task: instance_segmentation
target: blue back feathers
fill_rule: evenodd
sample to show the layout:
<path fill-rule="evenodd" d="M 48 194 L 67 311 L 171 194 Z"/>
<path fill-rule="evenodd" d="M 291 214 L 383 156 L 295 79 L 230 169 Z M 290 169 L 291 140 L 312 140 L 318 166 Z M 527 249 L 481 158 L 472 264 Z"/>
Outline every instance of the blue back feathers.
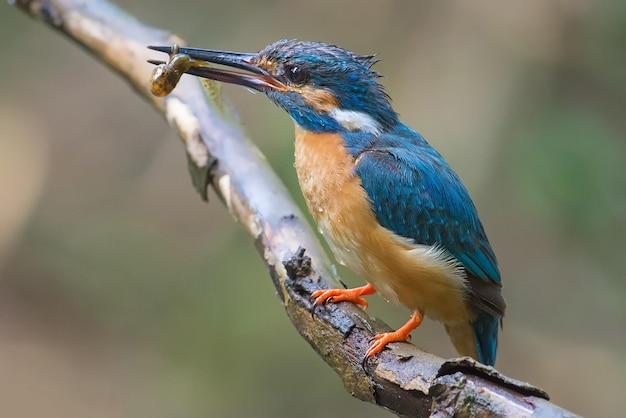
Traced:
<path fill-rule="evenodd" d="M 368 194 L 379 222 L 387 228 L 404 237 L 409 238 L 420 244 L 430 245 L 439 244 L 458 259 L 471 273 L 484 280 L 489 280 L 499 283 L 500 279 L 497 263 L 469 194 L 456 174 L 439 154 L 418 133 L 401 124 L 392 131 L 384 133 L 378 137 L 361 133 L 343 133 L 350 154 L 360 158 L 356 172 Z M 363 138 L 371 137 L 364 144 Z"/>

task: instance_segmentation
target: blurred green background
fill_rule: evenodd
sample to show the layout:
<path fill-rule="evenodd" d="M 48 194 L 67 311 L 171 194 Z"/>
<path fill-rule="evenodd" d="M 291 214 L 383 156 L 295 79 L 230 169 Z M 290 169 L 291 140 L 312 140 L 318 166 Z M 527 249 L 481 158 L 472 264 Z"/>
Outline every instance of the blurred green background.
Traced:
<path fill-rule="evenodd" d="M 338 378 L 299 337 L 285 315 L 264 268 L 251 243 L 217 199 L 205 205 L 190 185 L 182 145 L 165 122 L 116 76 L 58 34 L 6 4 L 0 5 L 0 93 L 0 414 L 13 417 L 277 417 L 385 417 L 389 413 L 349 397 Z M 146 22 L 176 32 L 198 47 L 254 51 L 282 37 L 332 42 L 360 53 L 381 53 L 376 67 L 404 122 L 419 130 L 451 162 L 470 190 L 500 262 L 509 307 L 501 336 L 498 367 L 505 374 L 544 387 L 559 405 L 588 416 L 626 416 L 624 393 L 626 319 L 626 1 L 415 2 L 255 1 L 200 2 L 180 0 L 117 3 Z M 275 169 L 302 205 L 292 165 L 294 127 L 286 114 L 258 95 L 230 86 L 224 89 Z M 429 322 L 413 334 L 414 343 L 441 356 L 455 355 L 440 325 Z M 397 328 L 409 312 L 372 297 L 370 311 Z M 341 276 L 352 286 L 362 282 L 340 267 Z"/>

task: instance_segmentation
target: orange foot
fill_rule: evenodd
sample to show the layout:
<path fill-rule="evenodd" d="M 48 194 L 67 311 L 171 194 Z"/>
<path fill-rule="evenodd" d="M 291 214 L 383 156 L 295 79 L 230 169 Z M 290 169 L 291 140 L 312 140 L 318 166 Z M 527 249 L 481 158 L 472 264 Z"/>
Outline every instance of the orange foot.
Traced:
<path fill-rule="evenodd" d="M 351 302 L 360 305 L 364 308 L 368 306 L 367 301 L 360 296 L 373 295 L 376 291 L 370 283 L 361 287 L 350 289 L 339 289 L 319 290 L 312 293 L 312 297 L 315 298 L 315 305 L 318 306 L 328 301 L 334 303 L 345 301 Z"/>
<path fill-rule="evenodd" d="M 416 310 L 408 321 L 400 328 L 397 331 L 379 334 L 373 338 L 374 343 L 369 348 L 366 353 L 365 360 L 370 358 L 382 350 L 388 343 L 407 341 L 410 339 L 410 332 L 418 327 L 421 323 L 423 319 L 423 312 L 419 310 Z"/>

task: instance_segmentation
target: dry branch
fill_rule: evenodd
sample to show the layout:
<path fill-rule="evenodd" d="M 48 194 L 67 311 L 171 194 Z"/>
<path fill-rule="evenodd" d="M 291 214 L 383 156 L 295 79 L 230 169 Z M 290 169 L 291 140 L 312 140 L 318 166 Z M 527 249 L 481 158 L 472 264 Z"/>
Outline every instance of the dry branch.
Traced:
<path fill-rule="evenodd" d="M 393 344 L 362 367 L 362 361 L 370 339 L 375 333 L 388 330 L 386 325 L 370 317 L 359 308 L 346 303 L 320 308 L 312 317 L 310 294 L 321 287 L 336 287 L 341 285 L 329 272 L 327 259 L 301 213 L 259 152 L 245 136 L 215 88 L 207 98 L 196 78 L 185 77 L 170 96 L 160 100 L 150 94 L 149 78 L 153 67 L 145 62 L 155 56 L 145 46 L 177 43 L 183 44 L 182 40 L 164 31 L 148 27 L 106 1 L 54 0 L 16 1 L 16 6 L 65 34 L 118 73 L 135 88 L 138 93 L 153 104 L 178 131 L 185 144 L 194 183 L 204 197 L 210 184 L 228 208 L 234 219 L 241 223 L 254 241 L 265 263 L 287 313 L 297 330 L 339 375 L 349 393 L 360 399 L 377 404 L 401 416 L 529 416 L 562 417 L 574 415 L 547 401 L 547 395 L 539 389 L 506 377 L 494 370 L 466 358 L 447 361 L 419 350 L 409 343 Z"/>

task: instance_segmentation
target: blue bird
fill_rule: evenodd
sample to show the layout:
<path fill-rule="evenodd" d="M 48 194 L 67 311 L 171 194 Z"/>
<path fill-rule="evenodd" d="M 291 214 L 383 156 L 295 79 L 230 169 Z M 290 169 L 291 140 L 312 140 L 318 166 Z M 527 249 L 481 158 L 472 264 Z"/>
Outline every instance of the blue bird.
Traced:
<path fill-rule="evenodd" d="M 369 284 L 353 289 L 333 289 L 314 292 L 315 303 L 350 301 L 365 307 L 368 303 L 361 297 L 378 292 L 386 299 L 405 306 L 413 313 L 408 322 L 396 331 L 377 335 L 366 354 L 368 358 L 382 350 L 388 343 L 408 340 L 410 332 L 421 324 L 424 315 L 443 323 L 457 351 L 488 365 L 495 364 L 499 328 L 506 308 L 497 261 L 469 194 L 459 178 L 442 157 L 421 135 L 401 122 L 379 80 L 380 75 L 370 68 L 376 62 L 371 55 L 362 56 L 336 46 L 323 43 L 281 40 L 256 53 L 242 53 L 191 48 L 149 47 L 154 50 L 170 53 L 175 52 L 190 57 L 182 71 L 193 75 L 248 87 L 263 92 L 268 98 L 287 112 L 295 122 L 295 165 L 300 186 L 310 212 L 338 261 L 364 278 Z M 207 63 L 225 65 L 229 69 L 216 68 Z"/>

